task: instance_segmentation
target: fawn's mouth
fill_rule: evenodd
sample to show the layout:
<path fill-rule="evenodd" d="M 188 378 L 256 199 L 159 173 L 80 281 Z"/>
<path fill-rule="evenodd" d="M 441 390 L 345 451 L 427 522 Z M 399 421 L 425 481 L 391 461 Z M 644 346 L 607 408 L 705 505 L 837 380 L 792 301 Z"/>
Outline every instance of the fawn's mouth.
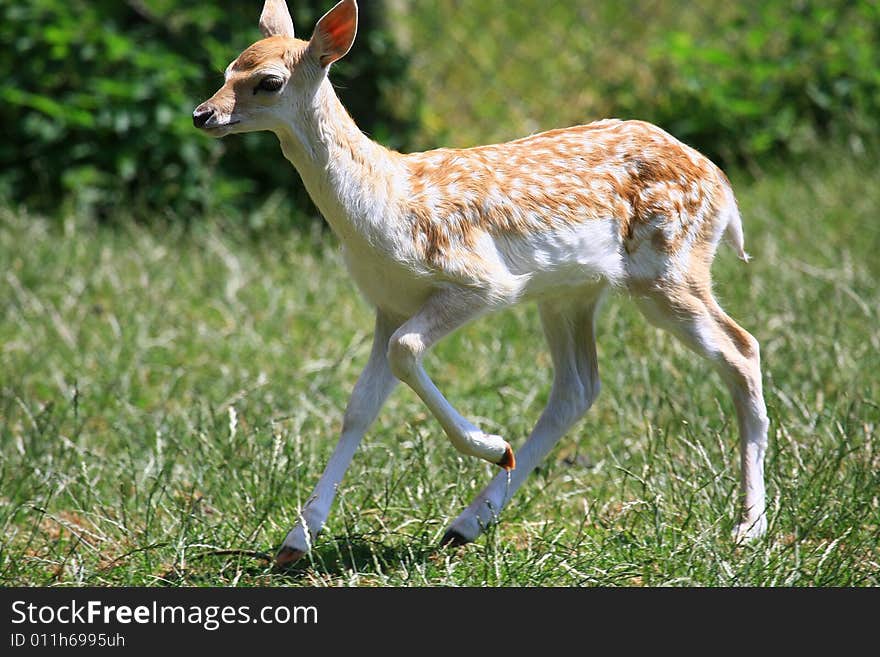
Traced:
<path fill-rule="evenodd" d="M 240 119 L 239 121 L 232 121 L 228 123 L 211 126 L 206 126 L 203 128 L 204 132 L 212 137 L 219 138 L 224 137 L 231 132 L 231 129 L 235 126 L 241 123 Z"/>
<path fill-rule="evenodd" d="M 241 122 L 240 120 L 236 120 L 225 124 L 221 124 L 212 126 L 206 126 L 205 129 L 209 131 L 217 131 L 229 128 L 236 125 L 240 124 Z"/>

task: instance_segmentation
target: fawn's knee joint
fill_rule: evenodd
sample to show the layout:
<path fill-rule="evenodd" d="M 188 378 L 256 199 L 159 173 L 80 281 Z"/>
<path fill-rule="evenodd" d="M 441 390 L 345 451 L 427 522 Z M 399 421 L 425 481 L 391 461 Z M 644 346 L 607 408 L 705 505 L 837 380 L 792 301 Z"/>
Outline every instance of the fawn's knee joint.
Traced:
<path fill-rule="evenodd" d="M 598 376 L 581 377 L 581 387 L 575 403 L 575 406 L 581 416 L 589 411 L 595 401 L 601 392 L 601 383 Z"/>
<path fill-rule="evenodd" d="M 421 336 L 415 333 L 394 334 L 388 345 L 388 360 L 390 368 L 395 377 L 402 381 L 406 381 L 416 369 L 425 350 L 425 346 Z"/>
<path fill-rule="evenodd" d="M 583 389 L 573 403 L 573 407 L 575 420 L 579 419 L 589 411 L 598 396 L 600 392 L 601 385 L 597 379 L 583 382 Z"/>
<path fill-rule="evenodd" d="M 564 388 L 557 388 L 552 397 L 555 418 L 561 425 L 566 426 L 574 423 L 584 416 L 591 407 L 599 391 L 599 382 L 595 381 L 578 381 L 574 383 L 570 383 Z"/>

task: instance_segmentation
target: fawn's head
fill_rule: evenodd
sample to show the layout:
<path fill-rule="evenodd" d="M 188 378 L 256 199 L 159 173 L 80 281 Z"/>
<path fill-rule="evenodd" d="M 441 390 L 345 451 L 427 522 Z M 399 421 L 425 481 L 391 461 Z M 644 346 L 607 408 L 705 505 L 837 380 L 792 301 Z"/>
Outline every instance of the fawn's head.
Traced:
<path fill-rule="evenodd" d="M 253 44 L 226 68 L 224 85 L 208 100 L 197 107 L 193 114 L 193 124 L 215 138 L 232 134 L 274 129 L 297 107 L 311 101 L 325 78 L 330 65 L 345 55 L 351 47 L 357 31 L 358 8 L 355 0 L 343 0 L 320 19 L 310 40 L 306 41 L 295 38 L 293 22 L 284 0 L 265 0 L 259 27 L 265 38 Z"/>

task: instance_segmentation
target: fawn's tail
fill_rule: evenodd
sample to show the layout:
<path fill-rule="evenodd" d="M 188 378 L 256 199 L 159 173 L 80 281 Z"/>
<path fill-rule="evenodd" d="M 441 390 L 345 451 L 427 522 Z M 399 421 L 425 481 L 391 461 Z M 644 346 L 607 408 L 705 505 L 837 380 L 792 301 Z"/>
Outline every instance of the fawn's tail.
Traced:
<path fill-rule="evenodd" d="M 733 193 L 729 180 L 722 174 L 724 194 L 723 213 L 722 220 L 725 226 L 724 233 L 729 242 L 736 251 L 739 258 L 748 264 L 751 258 L 745 250 L 743 225 L 741 216 L 736 199 Z"/>
<path fill-rule="evenodd" d="M 736 251 L 739 258 L 748 264 L 751 258 L 745 250 L 744 245 L 744 236 L 741 215 L 734 205 L 734 210 L 730 214 L 725 231 L 725 235 Z"/>

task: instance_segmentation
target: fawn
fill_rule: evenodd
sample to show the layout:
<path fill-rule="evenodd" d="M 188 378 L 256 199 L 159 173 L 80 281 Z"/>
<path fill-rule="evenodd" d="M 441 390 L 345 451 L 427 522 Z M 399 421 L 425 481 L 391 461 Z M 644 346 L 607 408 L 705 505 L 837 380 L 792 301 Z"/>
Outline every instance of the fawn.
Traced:
<path fill-rule="evenodd" d="M 442 543 L 460 544 L 473 541 L 493 522 L 514 493 L 555 444 L 589 410 L 600 389 L 594 332 L 597 307 L 609 288 L 625 290 L 652 323 L 666 329 L 715 366 L 733 395 L 740 433 L 742 514 L 733 540 L 755 539 L 767 530 L 763 468 L 768 428 L 757 340 L 728 317 L 713 297 L 709 270 L 717 247 L 725 235 L 745 261 L 741 219 L 728 178 L 710 160 L 655 126 L 644 122 L 610 120 L 546 132 L 508 143 L 461 150 L 443 149 L 408 155 L 390 151 L 362 134 L 341 104 L 328 78 L 328 69 L 353 47 L 359 13 L 355 0 L 343 0 L 320 19 L 309 42 L 297 39 L 285 0 L 266 0 L 259 23 L 264 38 L 251 46 L 228 66 L 223 87 L 193 112 L 194 125 L 212 137 L 266 130 L 277 134 L 284 156 L 298 171 L 312 199 L 341 242 L 346 265 L 363 295 L 377 309 L 372 353 L 346 407 L 339 444 L 275 560 L 282 567 L 304 557 L 327 519 L 338 486 L 358 445 L 399 379 L 421 397 L 458 451 L 495 463 L 503 470 L 450 525 Z M 486 433 L 454 410 L 423 368 L 422 357 L 440 339 L 479 317 L 523 301 L 537 302 L 555 373 L 549 402 L 528 439 L 516 455 L 504 438 Z"/>

